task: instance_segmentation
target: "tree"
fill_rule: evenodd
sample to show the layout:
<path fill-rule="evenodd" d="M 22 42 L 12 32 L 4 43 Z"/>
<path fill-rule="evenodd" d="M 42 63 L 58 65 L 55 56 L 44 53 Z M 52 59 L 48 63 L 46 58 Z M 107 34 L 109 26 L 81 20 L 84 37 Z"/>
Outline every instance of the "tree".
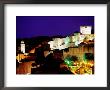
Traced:
<path fill-rule="evenodd" d="M 75 56 L 68 55 L 64 60 L 64 61 L 68 66 L 72 66 L 74 64 L 72 63 L 78 60 L 78 58 L 79 57 Z"/>

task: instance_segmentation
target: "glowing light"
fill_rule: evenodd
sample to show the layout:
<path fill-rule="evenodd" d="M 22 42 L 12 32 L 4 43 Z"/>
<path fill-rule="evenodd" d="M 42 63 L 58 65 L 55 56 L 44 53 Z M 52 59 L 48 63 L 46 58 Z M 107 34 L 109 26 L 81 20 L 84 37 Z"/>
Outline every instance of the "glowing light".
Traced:
<path fill-rule="evenodd" d="M 68 66 L 72 66 L 73 65 L 73 61 L 70 60 L 70 58 L 66 58 L 64 61 L 66 65 L 67 63 Z"/>
<path fill-rule="evenodd" d="M 65 42 L 66 45 L 68 45 L 70 41 L 70 38 L 68 37 L 66 37 L 64 42 Z"/>
<path fill-rule="evenodd" d="M 21 41 L 21 52 L 24 53 L 25 53 L 25 46 L 24 41 Z"/>
<path fill-rule="evenodd" d="M 92 26 L 80 26 L 80 32 L 83 34 L 91 34 Z"/>

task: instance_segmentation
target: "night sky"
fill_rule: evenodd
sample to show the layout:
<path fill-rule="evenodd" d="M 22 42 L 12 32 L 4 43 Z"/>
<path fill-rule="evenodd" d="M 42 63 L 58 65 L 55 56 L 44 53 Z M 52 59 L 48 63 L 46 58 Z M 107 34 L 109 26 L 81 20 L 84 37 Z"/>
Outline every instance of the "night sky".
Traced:
<path fill-rule="evenodd" d="M 54 36 L 59 35 L 66 36 L 71 34 L 75 32 L 76 31 L 80 32 L 80 26 L 90 25 L 91 26 L 94 28 L 94 16 L 16 16 L 16 37 L 19 38 L 29 38 L 39 36 Z"/>

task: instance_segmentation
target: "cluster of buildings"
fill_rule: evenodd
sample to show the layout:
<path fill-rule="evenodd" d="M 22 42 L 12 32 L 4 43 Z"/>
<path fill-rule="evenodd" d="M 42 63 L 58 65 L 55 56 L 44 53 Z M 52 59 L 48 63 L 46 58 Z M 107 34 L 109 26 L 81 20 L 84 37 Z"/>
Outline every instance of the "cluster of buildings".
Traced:
<path fill-rule="evenodd" d="M 48 43 L 50 46 L 51 50 L 58 49 L 60 50 L 71 47 L 75 47 L 79 45 L 79 44 L 83 42 L 88 43 L 86 42 L 94 40 L 94 34 L 91 34 L 92 26 L 80 26 L 80 32 L 74 33 L 74 35 L 68 36 L 64 38 L 53 38 L 53 40 L 48 42 Z"/>

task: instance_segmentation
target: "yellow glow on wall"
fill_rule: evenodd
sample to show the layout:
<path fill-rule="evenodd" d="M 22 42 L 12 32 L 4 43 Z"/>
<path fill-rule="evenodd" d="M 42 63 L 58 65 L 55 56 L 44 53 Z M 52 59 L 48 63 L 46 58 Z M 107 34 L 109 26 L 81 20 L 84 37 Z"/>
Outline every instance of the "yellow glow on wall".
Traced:
<path fill-rule="evenodd" d="M 35 53 L 35 49 L 36 48 L 32 49 L 29 53 Z"/>
<path fill-rule="evenodd" d="M 29 56 L 22 54 L 18 54 L 18 56 L 16 56 L 16 59 L 19 61 L 23 59 L 25 59 L 29 57 Z"/>

